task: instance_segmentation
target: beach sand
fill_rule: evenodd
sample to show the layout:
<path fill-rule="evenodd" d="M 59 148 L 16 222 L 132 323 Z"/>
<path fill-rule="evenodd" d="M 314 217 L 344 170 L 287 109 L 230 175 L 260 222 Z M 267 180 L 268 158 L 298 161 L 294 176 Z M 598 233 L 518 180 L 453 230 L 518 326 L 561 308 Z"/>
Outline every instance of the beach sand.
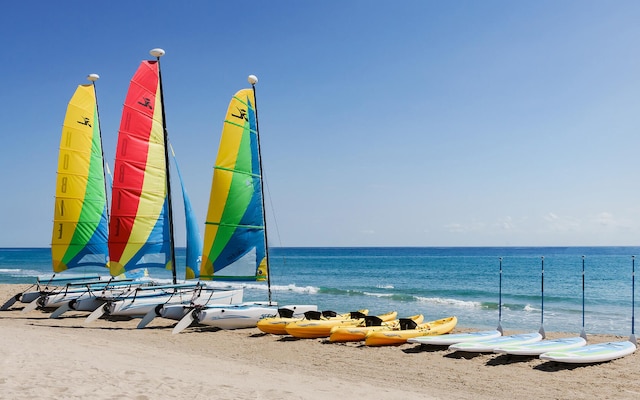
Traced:
<path fill-rule="evenodd" d="M 314 399 L 356 398 L 401 399 L 639 399 L 640 395 L 640 352 L 611 362 L 583 366 L 548 362 L 535 358 L 487 354 L 453 353 L 444 348 L 424 348 L 411 344 L 394 347 L 369 348 L 359 343 L 335 344 L 322 339 L 297 340 L 261 333 L 257 328 L 228 331 L 200 328 L 190 328 L 177 335 L 170 333 L 175 321 L 156 319 L 146 329 L 136 330 L 138 320 L 122 321 L 99 320 L 87 326 L 83 323 L 88 313 L 72 312 L 54 321 L 41 311 L 21 312 L 22 305 L 18 302 L 10 311 L 0 312 L 0 399 L 70 399 L 81 398 L 104 399 Z M 0 285 L 0 304 L 25 288 L 29 285 Z M 627 336 L 589 335 L 589 343 L 628 339 Z M 547 333 L 548 339 L 564 335 L 556 333 Z"/>

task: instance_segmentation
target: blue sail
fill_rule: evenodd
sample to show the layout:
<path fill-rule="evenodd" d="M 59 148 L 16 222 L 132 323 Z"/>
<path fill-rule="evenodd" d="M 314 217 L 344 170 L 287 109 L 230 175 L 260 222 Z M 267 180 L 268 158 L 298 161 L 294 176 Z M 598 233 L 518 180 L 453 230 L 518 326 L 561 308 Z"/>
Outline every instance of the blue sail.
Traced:
<path fill-rule="evenodd" d="M 173 148 L 171 146 L 171 151 L 179 178 L 181 186 L 184 203 L 185 216 L 186 222 L 186 258 L 185 279 L 195 279 L 200 277 L 199 268 L 203 246 L 201 237 L 199 232 L 197 219 L 193 211 L 189 197 L 185 187 L 184 183 L 175 155 Z"/>

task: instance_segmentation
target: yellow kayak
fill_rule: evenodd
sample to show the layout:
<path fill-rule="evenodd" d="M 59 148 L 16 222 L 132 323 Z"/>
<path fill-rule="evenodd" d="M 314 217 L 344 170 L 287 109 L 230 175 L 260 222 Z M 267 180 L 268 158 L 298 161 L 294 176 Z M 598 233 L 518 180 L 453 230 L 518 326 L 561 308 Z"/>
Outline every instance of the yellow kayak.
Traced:
<path fill-rule="evenodd" d="M 407 318 L 393 320 L 386 322 L 382 322 L 376 325 L 362 326 L 351 326 L 347 327 L 343 326 L 332 327 L 329 339 L 332 342 L 340 342 L 359 341 L 364 340 L 367 334 L 374 331 L 407 329 L 402 327 L 408 324 L 404 321 L 411 321 L 417 325 L 422 324 L 424 317 L 421 313 Z"/>
<path fill-rule="evenodd" d="M 342 319 L 338 318 L 321 320 L 309 320 L 305 319 L 287 324 L 285 328 L 287 333 L 292 336 L 300 338 L 314 338 L 329 337 L 332 328 L 336 326 L 349 326 L 364 325 L 364 316 L 362 315 L 355 318 Z M 389 321 L 395 319 L 397 315 L 396 311 L 378 315 L 378 317 L 384 321 Z"/>
<path fill-rule="evenodd" d="M 286 335 L 286 325 L 292 322 L 300 321 L 305 319 L 310 320 L 321 319 L 319 320 L 332 319 L 339 319 L 343 320 L 351 318 L 352 313 L 337 314 L 334 312 L 328 311 L 324 311 L 320 313 L 306 313 L 306 317 L 292 317 L 284 316 L 268 317 L 260 319 L 257 323 L 257 326 L 262 332 L 279 335 Z M 367 316 L 368 310 L 365 309 L 357 311 Z"/>
<path fill-rule="evenodd" d="M 451 332 L 455 327 L 457 323 L 457 318 L 454 316 L 432 321 L 418 325 L 416 329 L 385 331 L 375 331 L 368 333 L 365 339 L 365 344 L 368 346 L 398 345 L 406 343 L 407 339 L 420 336 L 439 335 Z"/>

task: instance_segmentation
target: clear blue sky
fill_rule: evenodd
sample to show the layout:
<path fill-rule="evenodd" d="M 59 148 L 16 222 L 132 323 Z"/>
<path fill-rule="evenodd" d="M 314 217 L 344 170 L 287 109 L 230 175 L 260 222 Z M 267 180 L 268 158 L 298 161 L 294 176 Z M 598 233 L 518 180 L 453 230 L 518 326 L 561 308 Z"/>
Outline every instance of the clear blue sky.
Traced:
<path fill-rule="evenodd" d="M 102 75 L 97 86 L 106 157 L 112 166 L 122 105 L 132 73 L 154 46 L 167 50 L 162 62 L 167 125 L 195 211 L 203 224 L 222 122 L 230 96 L 245 86 L 249 73 L 260 77 L 257 89 L 263 157 L 268 192 L 269 236 L 272 246 L 495 246 L 640 245 L 640 23 L 640 2 L 636 1 L 318 1 L 248 1 L 240 2 L 208 1 L 25 1 L 4 3 L 0 15 L 1 57 L 0 144 L 0 247 L 50 245 L 57 151 L 66 104 L 76 88 L 90 72 Z M 184 229 L 177 226 L 178 245 L 183 245 Z"/>

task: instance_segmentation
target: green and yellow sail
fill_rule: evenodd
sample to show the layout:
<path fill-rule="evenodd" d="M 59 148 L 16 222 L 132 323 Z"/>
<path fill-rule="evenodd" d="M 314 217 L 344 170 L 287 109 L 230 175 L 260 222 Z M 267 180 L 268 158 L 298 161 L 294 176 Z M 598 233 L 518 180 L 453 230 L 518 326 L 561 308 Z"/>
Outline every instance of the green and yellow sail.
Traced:
<path fill-rule="evenodd" d="M 107 206 L 103 154 L 100 132 L 100 128 L 95 88 L 93 84 L 79 85 L 69 103 L 63 126 L 59 150 L 54 217 L 51 248 L 54 273 L 60 272 L 73 268 L 92 266 L 106 267 L 108 256 L 107 238 L 108 226 Z"/>
<path fill-rule="evenodd" d="M 214 170 L 209 203 L 205 226 L 203 253 L 199 279 L 208 280 L 231 280 L 246 281 L 267 280 L 267 266 L 265 228 L 263 209 L 262 188 L 254 91 L 250 89 L 242 89 L 233 96 L 227 111 Z"/>

